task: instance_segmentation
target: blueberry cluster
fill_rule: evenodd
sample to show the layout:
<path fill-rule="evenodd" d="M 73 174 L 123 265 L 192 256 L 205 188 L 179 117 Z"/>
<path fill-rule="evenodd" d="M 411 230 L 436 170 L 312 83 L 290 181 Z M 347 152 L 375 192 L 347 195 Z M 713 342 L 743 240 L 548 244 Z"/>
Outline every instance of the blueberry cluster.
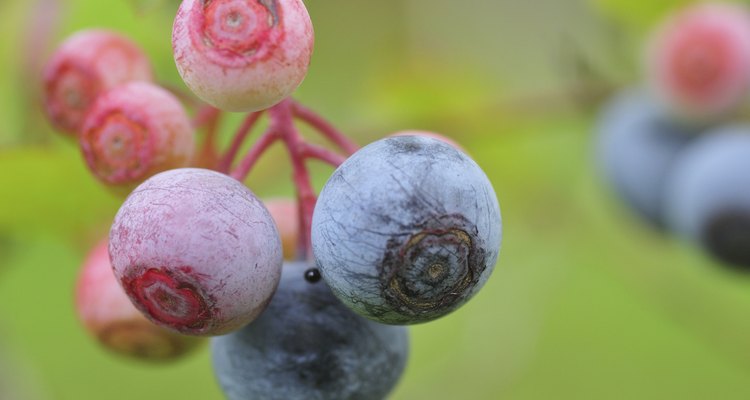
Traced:
<path fill-rule="evenodd" d="M 392 391 L 405 367 L 409 349 L 407 325 L 435 320 L 461 307 L 481 289 L 496 266 L 501 240 L 501 215 L 494 189 L 484 172 L 456 143 L 436 133 L 421 131 L 398 132 L 361 149 L 311 110 L 289 98 L 306 74 L 313 47 L 312 23 L 301 0 L 184 0 L 176 14 L 172 39 L 176 67 L 189 89 L 204 102 L 192 99 L 193 117 L 189 117 L 180 101 L 191 96 L 184 94 L 177 96 L 153 83 L 147 58 L 130 41 L 113 32 L 84 31 L 67 40 L 52 59 L 46 75 L 49 120 L 77 138 L 91 172 L 117 193 L 129 193 L 113 221 L 108 237 L 92 251 L 78 282 L 77 309 L 86 328 L 110 349 L 144 359 L 174 359 L 195 347 L 201 337 L 212 337 L 213 365 L 220 385 L 229 399 L 382 399 Z M 243 183 L 260 156 L 277 141 L 289 152 L 297 198 L 281 199 L 263 202 Z M 218 118 L 228 110 L 248 113 L 225 151 L 218 151 L 214 140 Z M 317 198 L 306 162 L 312 158 L 337 168 Z M 333 143 L 335 150 L 307 141 L 294 123 L 301 121 Z M 251 146 L 243 145 L 261 116 L 268 115 L 267 129 Z M 193 133 L 204 129 L 205 138 L 199 148 Z"/>
<path fill-rule="evenodd" d="M 727 266 L 750 269 L 750 125 L 740 119 L 750 91 L 750 11 L 740 4 L 702 3 L 689 6 L 669 16 L 654 33 L 647 49 L 647 84 L 621 92 L 603 108 L 597 126 L 596 151 L 603 174 L 622 199 L 654 227 L 672 232 L 697 244 Z"/>

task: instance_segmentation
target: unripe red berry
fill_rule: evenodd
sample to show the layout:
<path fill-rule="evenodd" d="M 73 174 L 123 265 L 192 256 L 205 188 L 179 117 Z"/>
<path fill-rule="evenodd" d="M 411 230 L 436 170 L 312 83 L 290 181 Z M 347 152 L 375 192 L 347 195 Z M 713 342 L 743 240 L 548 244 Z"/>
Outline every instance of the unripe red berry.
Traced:
<path fill-rule="evenodd" d="M 179 72 L 188 87 L 199 97 L 215 107 L 229 111 L 254 111 L 267 108 L 286 98 L 296 89 L 305 77 L 312 53 L 314 39 L 312 24 L 302 0 L 183 0 L 174 22 L 172 40 L 175 61 Z"/>
<path fill-rule="evenodd" d="M 444 142 L 465 153 L 467 152 L 463 147 L 454 140 L 444 135 L 429 131 L 415 130 L 403 130 L 389 135 L 389 137 L 408 136 L 418 136 L 427 137 L 440 140 Z"/>
<path fill-rule="evenodd" d="M 668 19 L 654 35 L 648 54 L 648 73 L 652 86 L 668 107 L 682 117 L 690 119 L 714 119 L 737 108 L 750 88 L 750 16 L 744 6 L 732 4 L 706 3 L 687 8 Z"/>
<path fill-rule="evenodd" d="M 217 172 L 202 169 L 186 168 L 167 171 L 153 176 L 133 191 L 118 212 L 110 232 L 110 254 L 115 274 L 133 303 L 153 322 L 184 334 L 208 336 L 225 334 L 248 324 L 266 307 L 279 282 L 282 262 L 282 251 L 279 236 L 270 214 L 249 189 L 233 178 Z"/>
<path fill-rule="evenodd" d="M 99 94 L 116 86 L 129 81 L 151 81 L 153 77 L 152 68 L 147 57 L 137 45 L 122 35 L 106 30 L 92 29 L 77 32 L 60 45 L 47 65 L 44 72 L 44 106 L 48 118 L 55 128 L 72 135 L 79 135 L 86 112 Z"/>
<path fill-rule="evenodd" d="M 161 361 L 171 360 L 184 355 L 201 343 L 199 339 L 174 333 L 150 322 L 134 307 L 114 276 L 109 258 L 107 241 L 103 240 L 94 247 L 87 257 L 77 281 L 75 305 L 79 318 L 87 330 L 106 348 L 120 354 L 146 360 Z"/>
<path fill-rule="evenodd" d="M 120 188 L 128 192 L 147 178 L 161 171 L 187 166 L 191 160 L 194 148 L 194 133 L 190 120 L 180 102 L 170 93 L 154 84 L 143 82 L 131 82 L 113 89 L 101 95 L 89 110 L 80 138 L 80 146 L 89 168 L 99 180 L 108 185 Z"/>
<path fill-rule="evenodd" d="M 297 203 L 295 200 L 283 198 L 275 198 L 264 202 L 278 229 L 282 243 L 284 259 L 289 260 L 293 260 L 296 256 L 299 239 L 299 212 Z"/>

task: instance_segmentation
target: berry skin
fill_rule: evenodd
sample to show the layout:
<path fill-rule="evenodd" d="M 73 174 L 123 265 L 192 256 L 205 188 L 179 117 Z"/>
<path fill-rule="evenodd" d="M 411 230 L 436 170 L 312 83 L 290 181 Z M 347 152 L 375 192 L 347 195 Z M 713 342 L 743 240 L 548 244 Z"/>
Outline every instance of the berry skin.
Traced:
<path fill-rule="evenodd" d="M 304 278 L 309 266 L 305 263 L 291 263 L 284 266 L 280 285 L 267 310 L 255 321 L 238 332 L 211 339 L 214 371 L 228 400 L 261 399 L 297 400 L 337 399 L 378 400 L 385 398 L 397 383 L 405 367 L 408 355 L 408 332 L 405 327 L 382 325 L 358 316 L 338 301 L 323 282 L 310 282 Z"/>
<path fill-rule="evenodd" d="M 193 129 L 188 116 L 179 101 L 169 92 L 153 84 L 144 82 L 131 82 L 115 88 L 101 95 L 91 107 L 86 118 L 80 138 L 80 146 L 89 169 L 103 183 L 127 193 L 147 178 L 161 171 L 187 166 L 191 160 L 195 146 Z"/>
<path fill-rule="evenodd" d="M 314 38 L 312 24 L 302 0 L 183 0 L 174 22 L 172 40 L 175 61 L 179 72 L 187 86 L 199 97 L 213 106 L 228 111 L 255 111 L 267 108 L 289 96 L 299 85 L 306 75 L 312 54 Z"/>
<path fill-rule="evenodd" d="M 688 148 L 678 160 L 669 179 L 665 203 L 670 228 L 680 235 L 701 245 L 713 256 L 731 266 L 750 271 L 750 173 L 750 126 L 737 125 L 720 128 L 707 134 Z"/>
<path fill-rule="evenodd" d="M 282 198 L 276 198 L 265 201 L 265 205 L 275 222 L 280 235 L 283 249 L 284 259 L 291 260 L 296 256 L 299 239 L 299 214 L 297 202 L 295 200 Z"/>
<path fill-rule="evenodd" d="M 382 323 L 403 324 L 426 322 L 448 314 L 469 300 L 485 283 L 495 266 L 501 241 L 501 216 L 496 196 L 491 184 L 481 168 L 467 156 L 448 144 L 436 139 L 417 136 L 399 136 L 377 141 L 356 152 L 334 172 L 322 190 L 314 211 L 312 227 L 312 244 L 317 266 L 336 296 L 359 314 Z"/>
<path fill-rule="evenodd" d="M 114 276 L 109 259 L 107 240 L 103 240 L 89 253 L 78 278 L 76 290 L 76 308 L 79 318 L 88 331 L 107 349 L 119 354 L 149 361 L 166 361 L 173 360 L 185 355 L 203 342 L 199 339 L 174 333 L 151 323 L 134 307 Z"/>
<path fill-rule="evenodd" d="M 204 169 L 185 168 L 160 173 L 143 183 L 127 198 L 117 214 L 110 232 L 110 254 L 115 275 L 136 307 L 155 323 L 183 334 L 205 336 L 224 334 L 240 328 L 256 318 L 266 306 L 278 284 L 282 262 L 282 251 L 279 236 L 270 214 L 249 189 L 229 176 Z"/>
<path fill-rule="evenodd" d="M 597 162 L 604 179 L 634 211 L 655 227 L 660 228 L 664 225 L 663 197 L 666 178 L 677 157 L 694 136 L 693 130 L 679 125 L 665 114 L 658 104 L 644 90 L 630 89 L 619 94 L 602 109 L 596 129 L 597 134 L 595 147 Z"/>
<path fill-rule="evenodd" d="M 647 67 L 650 80 L 658 95 L 672 111 L 684 118 L 698 120 L 715 119 L 737 108 L 750 88 L 750 15 L 744 6 L 732 4 L 704 3 L 687 8 L 668 19 L 654 35 L 649 49 Z"/>
<path fill-rule="evenodd" d="M 55 128 L 68 134 L 77 136 L 81 129 L 87 110 L 100 94 L 123 83 L 131 81 L 153 81 L 152 67 L 147 57 L 138 46 L 125 37 L 111 31 L 92 29 L 78 32 L 68 38 L 55 52 L 44 71 L 44 107 L 49 120 Z"/>

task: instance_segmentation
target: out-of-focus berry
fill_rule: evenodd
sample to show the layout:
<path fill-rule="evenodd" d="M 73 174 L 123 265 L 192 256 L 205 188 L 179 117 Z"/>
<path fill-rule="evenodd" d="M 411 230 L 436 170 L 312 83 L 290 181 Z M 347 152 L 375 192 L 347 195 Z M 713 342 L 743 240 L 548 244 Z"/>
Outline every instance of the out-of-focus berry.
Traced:
<path fill-rule="evenodd" d="M 77 281 L 75 305 L 79 318 L 88 332 L 92 335 L 107 349 L 117 353 L 135 358 L 152 361 L 160 361 L 173 360 L 186 354 L 197 347 L 202 341 L 198 338 L 181 335 L 160 327 L 147 320 L 133 305 L 115 278 L 109 258 L 108 243 L 104 240 L 95 246 L 86 259 Z"/>
<path fill-rule="evenodd" d="M 750 126 L 737 125 L 720 128 L 707 134 L 688 148 L 684 154 L 679 157 L 668 182 L 665 206 L 670 227 L 678 234 L 691 240 L 705 248 L 711 255 L 731 266 L 750 271 Z"/>
<path fill-rule="evenodd" d="M 623 201 L 654 227 L 661 228 L 664 224 L 663 198 L 667 176 L 677 157 L 695 135 L 695 130 L 676 123 L 645 90 L 630 89 L 619 94 L 603 108 L 596 127 L 595 155 L 602 176 Z"/>
<path fill-rule="evenodd" d="M 750 15 L 743 5 L 729 3 L 702 3 L 686 8 L 668 18 L 655 34 L 648 50 L 648 76 L 660 99 L 675 113 L 684 119 L 695 120 L 715 119 L 736 109 L 747 96 L 750 85 Z"/>
<path fill-rule="evenodd" d="M 100 94 L 123 83 L 131 81 L 149 81 L 153 79 L 152 68 L 147 57 L 137 45 L 122 35 L 106 30 L 92 29 L 77 32 L 64 41 L 51 58 L 44 71 L 44 102 L 46 114 L 53 126 L 63 132 L 77 136 L 81 129 L 87 110 Z"/>
<path fill-rule="evenodd" d="M 115 88 L 101 95 L 88 111 L 80 138 L 81 150 L 91 172 L 103 183 L 127 193 L 147 178 L 161 171 L 188 166 L 194 153 L 194 132 L 189 118 L 181 104 L 171 93 L 153 84 L 145 82 L 132 82 Z"/>

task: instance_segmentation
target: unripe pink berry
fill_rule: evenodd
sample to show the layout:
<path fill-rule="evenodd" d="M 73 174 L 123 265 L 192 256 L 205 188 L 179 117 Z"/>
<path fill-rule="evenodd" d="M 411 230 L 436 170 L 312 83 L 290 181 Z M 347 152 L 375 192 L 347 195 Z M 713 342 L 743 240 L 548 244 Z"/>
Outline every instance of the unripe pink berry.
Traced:
<path fill-rule="evenodd" d="M 147 57 L 137 45 L 122 35 L 106 30 L 92 29 L 77 32 L 64 41 L 51 58 L 44 71 L 44 107 L 49 120 L 56 129 L 72 135 L 79 135 L 86 112 L 99 94 L 120 84 L 131 81 L 151 81 L 153 77 L 152 68 Z"/>
<path fill-rule="evenodd" d="M 193 128 L 187 114 L 179 101 L 169 92 L 153 84 L 145 82 L 132 82 L 117 87 L 101 95 L 91 107 L 87 115 L 80 138 L 80 146 L 89 168 L 98 179 L 107 185 L 116 187 L 128 192 L 147 178 L 161 171 L 187 166 L 191 160 L 195 146 Z"/>
<path fill-rule="evenodd" d="M 179 72 L 187 86 L 199 97 L 213 106 L 228 111 L 255 111 L 267 108 L 289 96 L 299 85 L 306 75 L 312 53 L 314 38 L 312 24 L 302 0 L 184 0 L 179 9 L 173 25 L 172 41 L 175 61 Z"/>
<path fill-rule="evenodd" d="M 185 334 L 205 336 L 224 334 L 240 328 L 255 319 L 269 302 L 279 282 L 282 263 L 282 250 L 278 232 L 268 211 L 247 187 L 227 175 L 205 169 L 185 168 L 163 172 L 150 178 L 132 192 L 118 212 L 110 232 L 110 254 L 115 274 L 133 303 L 152 321 L 162 326 Z"/>
<path fill-rule="evenodd" d="M 466 151 L 462 146 L 452 139 L 444 135 L 429 131 L 415 130 L 403 130 L 389 135 L 389 137 L 406 136 L 419 136 L 432 138 L 440 140 L 465 153 Z"/>
<path fill-rule="evenodd" d="M 264 201 L 265 205 L 277 226 L 280 236 L 282 244 L 284 259 L 289 260 L 294 260 L 297 253 L 299 242 L 299 214 L 298 205 L 295 200 L 286 198 L 275 198 Z"/>
<path fill-rule="evenodd" d="M 178 334 L 160 327 L 150 322 L 134 307 L 114 276 L 109 258 L 107 241 L 103 240 L 94 247 L 87 257 L 77 281 L 75 305 L 79 318 L 87 330 L 106 348 L 120 354 L 146 360 L 159 361 L 171 360 L 187 354 L 202 342 L 196 338 Z"/>
<path fill-rule="evenodd" d="M 685 118 L 701 120 L 717 118 L 737 108 L 750 89 L 750 16 L 746 8 L 735 4 L 705 3 L 689 7 L 668 18 L 652 38 L 648 56 L 648 73 L 651 83 L 658 95 L 672 111 Z"/>

